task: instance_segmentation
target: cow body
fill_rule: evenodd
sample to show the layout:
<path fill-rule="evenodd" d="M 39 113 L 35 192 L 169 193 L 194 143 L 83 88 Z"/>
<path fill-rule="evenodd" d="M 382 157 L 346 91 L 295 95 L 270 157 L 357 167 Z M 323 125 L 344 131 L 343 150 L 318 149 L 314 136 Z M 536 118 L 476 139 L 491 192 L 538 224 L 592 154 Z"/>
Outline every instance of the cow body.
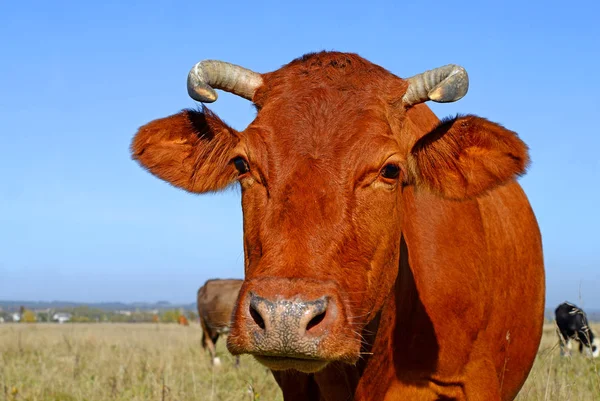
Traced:
<path fill-rule="evenodd" d="M 353 368 L 332 365 L 306 378 L 307 394 L 297 395 L 297 372 L 275 372 L 275 377 L 282 386 L 286 400 L 364 400 L 511 400 L 517 395 L 531 367 L 539 345 L 543 323 L 543 264 L 540 239 L 535 219 L 520 187 L 515 183 L 498 189 L 484 197 L 468 202 L 444 201 L 426 192 L 405 191 L 406 205 L 411 218 L 403 231 L 400 247 L 400 265 L 394 288 L 380 314 L 378 323 L 366 328 L 363 336 L 374 343 L 362 349 L 366 356 Z M 533 288 L 536 294 L 527 305 L 518 302 L 519 294 L 530 294 Z M 433 235 L 437 240 L 434 247 L 429 241 Z M 514 319 L 515 316 L 528 316 L 530 319 Z M 373 340 L 370 331 L 378 331 Z M 506 266 L 522 266 L 516 270 Z"/>
<path fill-rule="evenodd" d="M 592 357 L 599 357 L 600 351 L 598 341 L 595 337 L 593 332 L 589 326 L 586 314 L 583 310 L 575 305 L 568 302 L 564 302 L 555 309 L 555 317 L 562 355 L 570 355 L 571 344 L 571 340 L 579 341 L 579 350 L 582 354 L 584 347 L 591 351 Z"/>
<path fill-rule="evenodd" d="M 244 132 L 234 131 L 206 109 L 201 112 L 186 111 L 141 127 L 131 147 L 135 158 L 155 175 L 189 191 L 199 193 L 220 189 L 237 180 L 241 184 L 244 219 L 245 278 L 234 311 L 228 349 L 235 354 L 249 353 L 272 370 L 286 400 L 513 400 L 529 373 L 541 338 L 545 290 L 541 238 L 535 216 L 515 177 L 524 173 L 528 160 L 527 149 L 515 133 L 474 115 L 440 121 L 422 101 L 454 101 L 466 90 L 460 69 L 446 67 L 403 80 L 355 55 L 325 52 L 307 55 L 271 73 L 258 75 L 238 67 L 224 66 L 227 77 L 209 78 L 220 66 L 212 62 L 196 66 L 189 75 L 188 91 L 194 98 L 212 102 L 216 97 L 205 80 L 254 101 L 258 111 L 256 118 Z"/>
<path fill-rule="evenodd" d="M 216 354 L 215 346 L 220 335 L 229 333 L 232 312 L 243 280 L 235 279 L 213 279 L 206 281 L 204 285 L 200 287 L 197 293 L 197 305 L 200 323 L 202 328 L 202 345 L 204 349 L 208 348 L 211 358 L 213 364 L 219 365 L 220 361 Z M 239 362 L 239 357 L 235 362 Z"/>

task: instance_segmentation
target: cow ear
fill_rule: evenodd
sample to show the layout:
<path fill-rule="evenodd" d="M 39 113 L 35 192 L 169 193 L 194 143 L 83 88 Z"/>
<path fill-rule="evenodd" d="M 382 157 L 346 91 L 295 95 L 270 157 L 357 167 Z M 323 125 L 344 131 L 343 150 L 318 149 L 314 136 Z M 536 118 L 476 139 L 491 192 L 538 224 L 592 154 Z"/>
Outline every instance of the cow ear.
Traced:
<path fill-rule="evenodd" d="M 229 127 L 207 108 L 203 108 L 201 112 L 192 110 L 185 110 L 180 113 L 164 118 L 155 120 L 140 128 L 132 141 L 131 148 L 132 157 L 151 173 L 173 185 L 194 193 L 200 193 L 222 189 L 233 182 L 239 174 L 231 162 L 232 152 L 239 141 L 239 137 L 236 131 Z"/>
<path fill-rule="evenodd" d="M 416 185 L 422 185 L 446 198 L 455 199 L 465 199 L 475 197 L 524 174 L 529 163 L 528 149 L 524 142 L 519 139 L 517 134 L 497 124 L 476 116 L 468 115 L 444 120 L 437 127 L 417 141 L 410 153 L 408 159 L 409 176 Z"/>

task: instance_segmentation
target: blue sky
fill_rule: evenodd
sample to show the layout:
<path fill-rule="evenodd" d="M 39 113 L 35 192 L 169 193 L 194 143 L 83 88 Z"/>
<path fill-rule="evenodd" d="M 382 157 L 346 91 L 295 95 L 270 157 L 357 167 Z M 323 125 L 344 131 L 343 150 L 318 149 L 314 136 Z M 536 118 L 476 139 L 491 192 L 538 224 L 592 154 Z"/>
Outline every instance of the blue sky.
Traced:
<path fill-rule="evenodd" d="M 521 182 L 530 198 L 543 232 L 549 307 L 567 299 L 587 307 L 600 308 L 600 219 L 597 207 L 600 196 L 600 134 L 597 121 L 600 114 L 600 38 L 596 18 L 600 11 L 599 2 L 581 1 L 574 7 L 562 2 L 537 1 L 471 2 L 298 2 L 297 6 L 280 2 L 169 2 L 165 1 L 41 2 L 1 2 L 0 14 L 0 299 L 100 301 L 154 301 L 193 302 L 197 288 L 210 277 L 242 277 L 243 271 L 241 212 L 237 188 L 217 195 L 195 196 L 175 189 L 148 174 L 130 160 L 128 146 L 139 125 L 196 105 L 187 95 L 185 85 L 188 69 L 200 59 L 211 58 L 234 62 L 260 72 L 272 71 L 306 52 L 321 50 L 353 51 L 403 77 L 448 63 L 462 64 L 470 74 L 470 90 L 466 97 L 457 103 L 430 106 L 441 117 L 459 112 L 479 114 L 518 132 L 530 147 L 533 165 Z M 251 103 L 222 92 L 211 108 L 236 129 L 243 129 L 255 115 Z"/>

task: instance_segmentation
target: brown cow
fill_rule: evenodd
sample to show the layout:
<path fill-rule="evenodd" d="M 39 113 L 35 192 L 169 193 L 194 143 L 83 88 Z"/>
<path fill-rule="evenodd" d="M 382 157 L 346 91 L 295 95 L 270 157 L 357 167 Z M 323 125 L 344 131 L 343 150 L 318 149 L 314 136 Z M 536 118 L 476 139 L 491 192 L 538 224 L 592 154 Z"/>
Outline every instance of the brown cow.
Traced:
<path fill-rule="evenodd" d="M 429 100 L 444 102 L 459 100 L 468 90 L 467 74 L 461 67 L 450 65 L 402 79 L 356 55 L 332 52 L 304 55 L 272 73 L 259 74 L 221 61 L 199 62 L 188 75 L 188 94 L 205 103 L 216 100 L 215 88 L 232 92 L 252 101 L 258 110 L 256 118 L 242 133 L 232 129 L 206 108 L 199 111 L 187 110 L 142 126 L 132 142 L 132 156 L 155 176 L 196 194 L 219 190 L 237 181 L 241 184 L 244 225 L 245 278 L 234 314 L 228 348 L 233 354 L 249 353 L 272 370 L 287 400 L 511 400 L 516 396 L 531 368 L 542 334 L 545 289 L 541 238 L 535 216 L 516 178 L 524 173 L 529 162 L 527 146 L 510 130 L 473 114 L 439 120 L 424 103 Z"/>
<path fill-rule="evenodd" d="M 183 315 L 179 315 L 178 320 L 178 324 L 181 325 L 185 326 L 189 326 L 189 323 L 187 318 Z"/>
<path fill-rule="evenodd" d="M 211 356 L 212 363 L 217 366 L 220 365 L 220 360 L 216 355 L 216 351 L 215 346 L 218 339 L 219 335 L 229 333 L 232 313 L 240 289 L 244 280 L 236 279 L 214 279 L 207 280 L 197 293 L 197 305 L 199 317 L 203 332 L 202 339 L 202 345 L 204 349 L 208 348 Z M 239 365 L 239 355 L 236 358 L 236 365 Z"/>

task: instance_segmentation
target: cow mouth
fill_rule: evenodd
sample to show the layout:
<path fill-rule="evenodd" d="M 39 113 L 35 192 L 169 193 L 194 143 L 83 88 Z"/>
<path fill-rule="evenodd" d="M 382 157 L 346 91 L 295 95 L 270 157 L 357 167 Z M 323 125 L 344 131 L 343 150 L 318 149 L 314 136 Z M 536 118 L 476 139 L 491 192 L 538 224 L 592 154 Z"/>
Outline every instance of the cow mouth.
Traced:
<path fill-rule="evenodd" d="M 256 360 L 263 365 L 274 371 L 289 370 L 296 370 L 305 373 L 314 373 L 323 369 L 330 361 L 319 359 L 315 359 L 292 357 L 273 356 L 263 355 L 253 355 Z"/>

